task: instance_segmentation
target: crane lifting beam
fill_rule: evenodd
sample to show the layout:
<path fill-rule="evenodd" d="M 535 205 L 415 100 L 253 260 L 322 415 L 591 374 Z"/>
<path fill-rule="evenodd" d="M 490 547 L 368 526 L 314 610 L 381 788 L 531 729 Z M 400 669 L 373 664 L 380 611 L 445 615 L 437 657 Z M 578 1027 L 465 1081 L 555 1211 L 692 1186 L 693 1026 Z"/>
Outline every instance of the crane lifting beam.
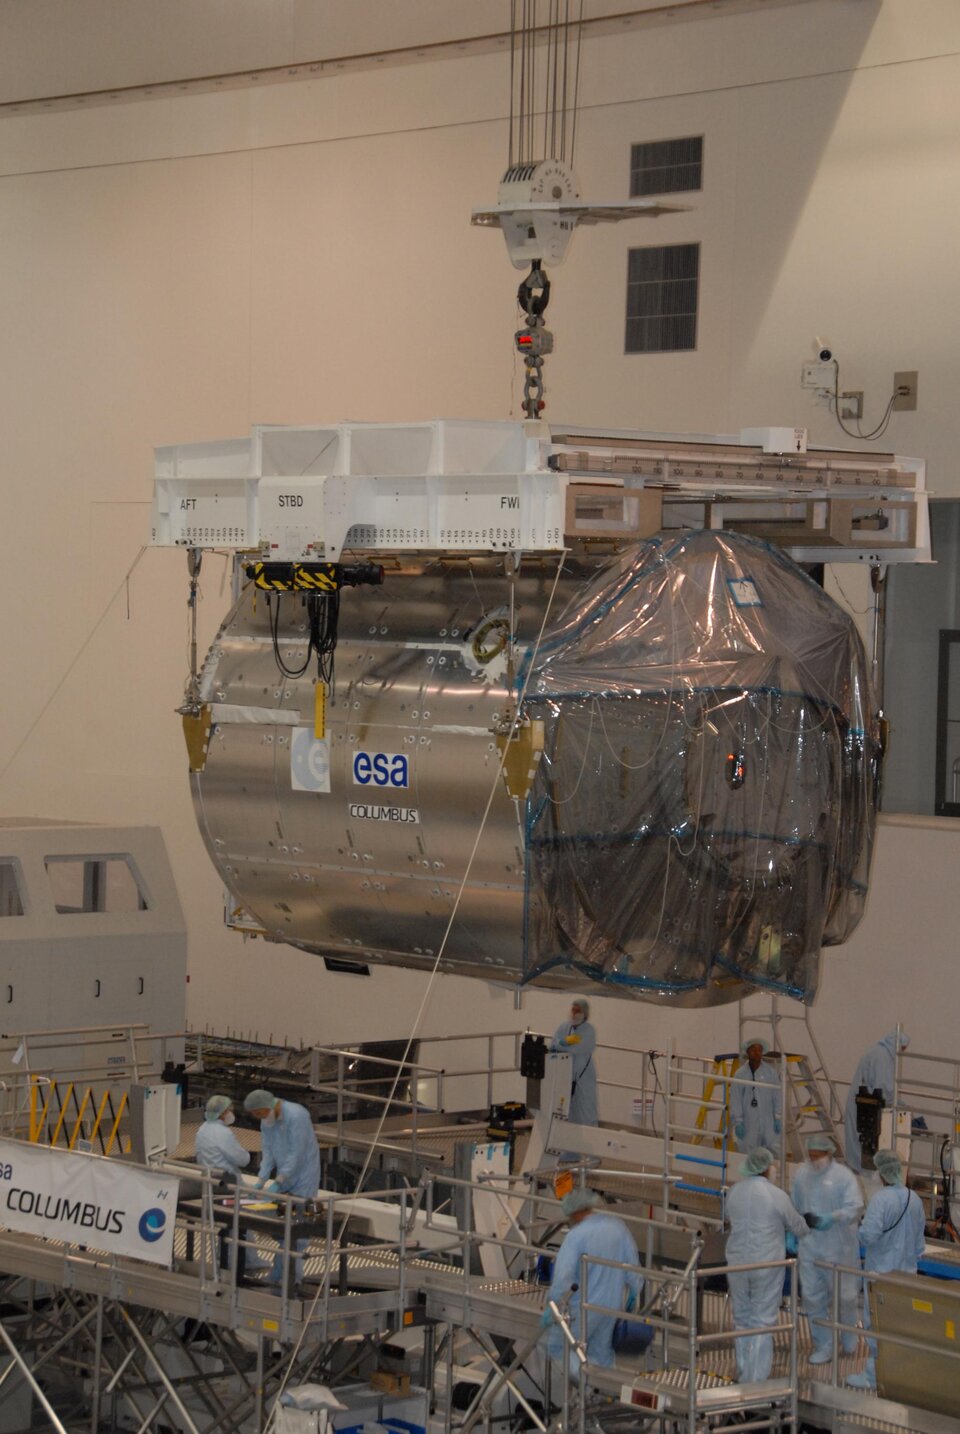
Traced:
<path fill-rule="evenodd" d="M 887 453 L 808 448 L 806 430 L 789 428 L 748 429 L 737 437 L 664 435 L 555 425 L 546 422 L 436 420 L 409 424 L 342 424 L 323 427 L 254 427 L 249 438 L 160 448 L 156 452 L 151 544 L 252 553 L 269 562 L 338 562 L 343 552 L 550 553 L 577 546 L 622 545 L 663 530 L 730 529 L 771 541 L 800 562 L 858 562 L 870 565 L 931 561 L 924 462 Z"/>

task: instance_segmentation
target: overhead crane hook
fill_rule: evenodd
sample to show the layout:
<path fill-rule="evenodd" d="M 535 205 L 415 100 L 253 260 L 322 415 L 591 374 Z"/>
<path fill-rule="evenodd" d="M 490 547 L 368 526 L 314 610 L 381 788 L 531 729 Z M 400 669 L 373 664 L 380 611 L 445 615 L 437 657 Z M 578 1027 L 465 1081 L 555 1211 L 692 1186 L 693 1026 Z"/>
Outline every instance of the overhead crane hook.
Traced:
<path fill-rule="evenodd" d="M 553 352 L 554 341 L 553 334 L 546 329 L 543 316 L 550 299 L 550 281 L 542 266 L 542 260 L 536 259 L 532 264 L 530 272 L 518 287 L 517 296 L 518 305 L 526 317 L 526 324 L 515 333 L 515 346 L 524 359 L 525 373 L 523 409 L 527 419 L 539 418 L 545 406 L 544 396 L 543 367 L 544 356 Z"/>

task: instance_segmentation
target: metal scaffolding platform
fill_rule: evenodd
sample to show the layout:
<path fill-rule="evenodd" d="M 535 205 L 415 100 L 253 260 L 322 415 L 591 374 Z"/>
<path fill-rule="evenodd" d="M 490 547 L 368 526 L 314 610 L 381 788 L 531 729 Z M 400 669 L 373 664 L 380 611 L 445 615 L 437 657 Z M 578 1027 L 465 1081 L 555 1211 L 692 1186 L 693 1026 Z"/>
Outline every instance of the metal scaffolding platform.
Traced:
<path fill-rule="evenodd" d="M 471 1349 L 489 1379 L 463 1419 L 438 1379 L 435 1394 L 445 1434 L 469 1434 L 481 1418 L 495 1424 L 491 1393 L 509 1362 L 535 1358 L 547 1288 L 535 1281 L 538 1256 L 556 1251 L 558 1213 L 550 1167 L 509 1175 L 480 1164 L 469 1180 L 452 1173 L 465 1146 L 490 1151 L 486 1123 L 379 1095 L 384 1120 L 356 1118 L 357 1088 L 348 1085 L 336 1120 L 316 1130 L 331 1158 L 353 1154 L 382 1168 L 395 1188 L 349 1194 L 320 1191 L 315 1201 L 253 1195 L 237 1206 L 236 1191 L 192 1166 L 161 1161 L 148 1169 L 181 1178 L 170 1267 L 0 1228 L 0 1412 L 12 1389 L 29 1384 L 35 1408 L 57 1430 L 151 1429 L 160 1424 L 192 1434 L 259 1434 L 284 1380 L 339 1383 L 377 1365 L 383 1347 L 412 1329 L 423 1383 L 432 1388 L 438 1350 Z M 665 1176 L 653 1165 L 612 1159 L 598 1168 L 582 1166 L 574 1177 L 603 1191 L 635 1231 L 646 1285 L 644 1312 L 657 1333 L 648 1354 L 604 1369 L 590 1363 L 579 1381 L 565 1386 L 560 1414 L 540 1413 L 544 1434 L 612 1434 L 639 1421 L 654 1434 L 704 1433 L 734 1419 L 752 1429 L 793 1429 L 803 1423 L 832 1431 L 909 1429 L 921 1434 L 960 1434 L 960 1399 L 955 1417 L 843 1387 L 845 1378 L 865 1365 L 866 1343 L 831 1366 L 812 1366 L 810 1332 L 794 1293 L 787 1299 L 775 1334 L 772 1376 L 764 1385 L 739 1384 L 730 1303 L 718 1284 L 723 1274 L 722 1228 L 714 1191 L 687 1190 L 683 1205 L 664 1196 Z M 880 1325 L 882 1387 L 895 1387 L 895 1361 L 883 1373 L 883 1354 L 939 1360 L 938 1398 L 958 1366 L 950 1346 L 924 1347 L 914 1331 Z M 940 1328 L 960 1325 L 960 1283 L 894 1277 L 892 1295 L 935 1309 Z M 667 1055 L 666 1095 L 680 1107 L 703 1100 L 705 1063 L 677 1062 Z M 954 1110 L 956 1079 L 926 1082 Z M 420 1088 L 424 1069 L 396 1062 L 411 1090 Z M 179 1151 L 192 1152 L 196 1126 L 184 1123 Z M 259 1149 L 259 1131 L 236 1130 L 250 1151 Z M 665 1149 L 674 1123 L 669 1108 L 658 1138 Z M 589 1271 L 581 1292 L 589 1329 Z M 513 1169 L 523 1171 L 521 1130 Z M 348 1052 L 335 1052 L 335 1063 L 346 1071 Z M 420 1183 L 413 1189 L 403 1178 L 416 1170 Z"/>

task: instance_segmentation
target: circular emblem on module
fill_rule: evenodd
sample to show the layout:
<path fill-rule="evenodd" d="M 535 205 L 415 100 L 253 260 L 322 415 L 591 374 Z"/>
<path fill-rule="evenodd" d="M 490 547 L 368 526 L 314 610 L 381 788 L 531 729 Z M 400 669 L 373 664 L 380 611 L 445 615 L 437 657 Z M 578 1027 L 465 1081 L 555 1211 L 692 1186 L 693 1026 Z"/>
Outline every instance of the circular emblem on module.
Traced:
<path fill-rule="evenodd" d="M 160 1239 L 164 1232 L 167 1218 L 165 1211 L 159 1208 L 150 1208 L 140 1217 L 138 1229 L 142 1239 L 151 1243 Z"/>
<path fill-rule="evenodd" d="M 292 730 L 290 744 L 291 784 L 292 790 L 330 793 L 330 764 L 329 743 L 326 739 L 315 740 L 313 729 L 308 726 Z"/>

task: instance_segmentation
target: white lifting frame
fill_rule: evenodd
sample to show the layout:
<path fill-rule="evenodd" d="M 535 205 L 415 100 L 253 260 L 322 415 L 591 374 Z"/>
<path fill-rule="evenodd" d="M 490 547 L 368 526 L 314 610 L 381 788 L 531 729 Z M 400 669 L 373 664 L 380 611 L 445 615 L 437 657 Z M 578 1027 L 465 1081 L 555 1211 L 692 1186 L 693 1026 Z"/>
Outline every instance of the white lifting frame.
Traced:
<path fill-rule="evenodd" d="M 871 566 L 931 560 L 924 462 L 887 453 L 808 448 L 803 429 L 752 429 L 735 436 L 680 436 L 553 425 L 543 422 L 437 420 L 406 425 L 344 424 L 321 427 L 254 427 L 250 438 L 157 449 L 151 535 L 152 545 L 226 549 L 280 562 L 338 561 L 342 553 L 463 552 L 558 552 L 572 545 L 621 544 L 667 530 L 732 528 L 771 541 L 801 562 L 864 562 Z"/>

